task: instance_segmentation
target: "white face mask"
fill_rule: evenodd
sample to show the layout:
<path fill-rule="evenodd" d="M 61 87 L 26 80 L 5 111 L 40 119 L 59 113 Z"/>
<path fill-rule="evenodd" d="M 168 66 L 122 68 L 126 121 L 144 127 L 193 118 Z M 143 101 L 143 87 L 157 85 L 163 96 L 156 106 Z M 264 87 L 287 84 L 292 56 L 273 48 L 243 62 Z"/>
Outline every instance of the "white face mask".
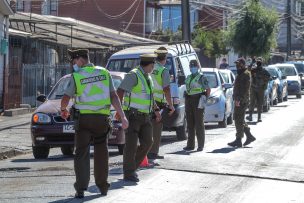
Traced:
<path fill-rule="evenodd" d="M 192 74 L 196 74 L 198 71 L 198 67 L 192 67 L 191 66 L 190 71 Z"/>
<path fill-rule="evenodd" d="M 74 72 L 78 72 L 80 68 L 79 68 L 77 64 L 74 64 L 73 67 Z"/>

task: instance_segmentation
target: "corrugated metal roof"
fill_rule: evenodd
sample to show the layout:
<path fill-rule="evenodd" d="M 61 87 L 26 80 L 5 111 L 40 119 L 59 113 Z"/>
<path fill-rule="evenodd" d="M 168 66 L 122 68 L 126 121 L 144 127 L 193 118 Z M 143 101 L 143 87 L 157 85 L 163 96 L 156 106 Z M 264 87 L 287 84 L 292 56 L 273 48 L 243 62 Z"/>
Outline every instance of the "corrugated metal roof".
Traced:
<path fill-rule="evenodd" d="M 156 43 L 160 42 L 153 40 L 136 36 L 130 34 L 124 33 L 111 29 L 80 21 L 70 18 L 56 17 L 58 16 L 43 15 L 24 13 L 17 13 L 14 15 L 10 16 L 10 28 L 32 34 L 31 35 L 30 38 L 37 38 L 55 42 L 69 46 L 77 48 L 90 48 L 103 49 L 118 46 L 123 46 L 133 44 Z M 72 35 L 72 41 L 71 38 L 71 33 Z"/>

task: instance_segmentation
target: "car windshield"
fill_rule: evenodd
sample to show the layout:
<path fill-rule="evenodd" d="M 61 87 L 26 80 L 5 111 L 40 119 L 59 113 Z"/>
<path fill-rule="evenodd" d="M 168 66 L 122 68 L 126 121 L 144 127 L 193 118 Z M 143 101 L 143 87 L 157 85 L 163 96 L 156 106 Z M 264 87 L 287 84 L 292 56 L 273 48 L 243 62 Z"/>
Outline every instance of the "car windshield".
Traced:
<path fill-rule="evenodd" d="M 223 76 L 224 80 L 225 83 L 229 83 L 229 73 L 220 71 L 220 74 Z"/>
<path fill-rule="evenodd" d="M 208 82 L 210 88 L 216 88 L 220 85 L 218 85 L 218 81 L 217 76 L 215 72 L 203 72 L 204 76 L 207 78 Z"/>
<path fill-rule="evenodd" d="M 107 69 L 111 71 L 123 72 L 127 72 L 126 73 L 130 71 L 134 68 L 138 66 L 139 66 L 140 61 L 136 58 L 137 59 L 114 59 L 110 60 L 107 66 Z M 173 64 L 172 57 L 168 57 L 165 66 L 169 71 L 170 73 L 170 75 L 174 75 L 174 69 Z"/>
<path fill-rule="evenodd" d="M 304 73 L 304 64 L 300 63 L 295 63 L 297 64 L 294 64 L 296 68 L 299 73 Z"/>
<path fill-rule="evenodd" d="M 67 78 L 63 78 L 60 80 L 59 81 L 52 90 L 48 97 L 49 100 L 53 100 L 60 99 L 63 97 L 65 91 L 68 86 L 70 79 L 70 77 L 65 77 Z"/>
<path fill-rule="evenodd" d="M 271 68 L 268 68 L 266 69 L 272 77 L 274 76 L 278 77 L 277 71 L 276 70 Z"/>
<path fill-rule="evenodd" d="M 296 76 L 297 75 L 295 69 L 292 67 L 279 67 L 282 72 L 282 75 L 285 76 Z"/>

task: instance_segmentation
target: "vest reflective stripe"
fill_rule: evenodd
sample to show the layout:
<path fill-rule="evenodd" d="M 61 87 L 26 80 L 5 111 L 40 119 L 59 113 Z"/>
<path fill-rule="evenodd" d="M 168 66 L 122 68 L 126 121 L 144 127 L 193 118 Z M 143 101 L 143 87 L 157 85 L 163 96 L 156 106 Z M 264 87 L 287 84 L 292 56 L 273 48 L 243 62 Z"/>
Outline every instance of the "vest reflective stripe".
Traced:
<path fill-rule="evenodd" d="M 158 61 L 154 66 L 154 68 L 153 72 L 151 76 L 152 77 L 154 86 L 153 91 L 153 95 L 155 100 L 162 103 L 166 103 L 166 102 L 163 89 L 163 85 L 162 76 L 163 72 L 165 69 L 164 65 L 163 67 Z"/>
<path fill-rule="evenodd" d="M 192 75 L 189 75 L 186 80 L 185 82 L 186 84 L 186 90 L 188 95 L 193 95 L 202 93 L 205 89 L 201 86 L 203 85 L 199 83 L 200 78 L 201 80 L 202 75 L 203 74 L 199 73 L 192 79 Z"/>
<path fill-rule="evenodd" d="M 75 108 L 80 110 L 80 114 L 101 114 L 110 115 L 111 100 L 110 99 L 110 77 L 109 72 L 105 69 L 101 67 L 91 67 L 87 67 L 81 68 L 79 72 L 72 73 L 76 84 L 76 89 Z"/>
<path fill-rule="evenodd" d="M 138 68 L 131 70 L 136 74 L 137 78 L 137 85 L 132 89 L 131 93 L 126 93 L 125 92 L 123 109 L 125 110 L 129 110 L 130 108 L 134 108 L 141 112 L 146 113 L 150 113 L 152 110 L 153 96 L 152 91 L 153 83 L 151 78 L 149 75 L 149 80 L 151 85 L 151 89 L 150 89 L 144 76 L 139 68 Z"/>

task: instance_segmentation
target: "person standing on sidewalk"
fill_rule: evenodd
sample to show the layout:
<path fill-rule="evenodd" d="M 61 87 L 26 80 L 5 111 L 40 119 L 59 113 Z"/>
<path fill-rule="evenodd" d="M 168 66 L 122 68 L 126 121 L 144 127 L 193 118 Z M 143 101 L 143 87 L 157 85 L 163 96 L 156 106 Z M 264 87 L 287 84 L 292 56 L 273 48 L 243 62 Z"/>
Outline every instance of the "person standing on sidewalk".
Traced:
<path fill-rule="evenodd" d="M 139 180 L 136 171 L 140 164 L 144 159 L 152 146 L 153 140 L 152 123 L 151 121 L 153 110 L 155 111 L 156 119 L 158 123 L 161 119 L 160 110 L 154 102 L 153 95 L 153 82 L 150 74 L 153 72 L 156 55 L 154 54 L 145 54 L 140 56 L 140 66 L 133 69 L 126 75 L 119 87 L 117 92 L 121 101 L 123 101 L 123 108 L 129 121 L 129 127 L 126 131 L 125 136 L 125 145 L 123 157 L 123 162 L 124 180 L 127 181 L 138 182 Z M 138 147 L 138 139 L 140 144 Z"/>
<path fill-rule="evenodd" d="M 197 60 L 190 60 L 190 68 L 191 74 L 186 79 L 185 84 L 186 82 L 185 103 L 185 109 L 188 131 L 188 137 L 187 146 L 182 149 L 187 150 L 194 150 L 195 146 L 195 134 L 197 138 L 198 146 L 197 151 L 202 151 L 204 147 L 205 137 L 204 114 L 204 108 L 198 108 L 200 99 L 203 94 L 207 97 L 210 95 L 210 90 L 207 79 L 199 70 L 199 65 Z"/>
<path fill-rule="evenodd" d="M 256 61 L 257 67 L 251 70 L 252 82 L 250 92 L 250 99 L 249 116 L 246 117 L 247 120 L 252 121 L 252 115 L 254 111 L 255 106 L 257 105 L 258 118 L 258 122 L 262 122 L 261 116 L 263 109 L 264 97 L 264 93 L 268 85 L 271 76 L 270 75 L 263 67 L 263 60 L 260 56 Z"/>
<path fill-rule="evenodd" d="M 160 47 L 154 52 L 157 56 L 153 71 L 151 75 L 153 82 L 154 87 L 153 90 L 154 99 L 158 107 L 162 110 L 168 105 L 170 111 L 169 115 L 173 114 L 175 110 L 172 102 L 170 90 L 170 77 L 169 70 L 164 66 L 166 63 L 168 50 L 164 47 Z M 158 122 L 154 119 L 152 120 L 153 130 L 153 144 L 148 154 L 148 159 L 163 159 L 164 157 L 159 155 L 159 150 L 163 125 L 162 121 Z"/>
<path fill-rule="evenodd" d="M 251 78 L 250 73 L 246 68 L 246 64 L 245 60 L 246 59 L 240 58 L 236 61 L 235 61 L 237 69 L 237 76 L 234 84 L 233 97 L 235 105 L 234 111 L 234 115 L 236 131 L 236 139 L 232 142 L 228 143 L 229 146 L 236 147 L 242 147 L 242 139 L 245 133 L 247 138 L 244 144 L 244 147 L 257 139 L 250 133 L 250 129 L 246 123 L 245 120 L 245 113 L 248 106 L 249 100 L 248 102 L 250 89 L 251 82 Z"/>
<path fill-rule="evenodd" d="M 89 64 L 89 59 L 88 50 L 82 49 L 78 50 L 68 50 L 73 64 L 74 73 L 72 75 L 68 88 L 67 88 L 61 101 L 61 117 L 67 119 L 70 114 L 67 108 L 70 98 L 75 97 L 75 102 L 71 116 L 73 117 L 75 128 L 75 151 L 74 166 L 76 178 L 76 181 L 74 185 L 76 191 L 75 198 L 84 198 L 84 192 L 88 187 L 90 176 L 90 142 L 93 141 L 94 147 L 94 170 L 95 182 L 101 193 L 101 195 L 107 195 L 108 188 L 110 186 L 107 181 L 108 177 L 108 150 L 107 141 L 108 135 L 111 131 L 110 108 L 112 104 L 122 119 L 122 128 L 126 129 L 128 126 L 128 121 L 125 116 L 121 106 L 121 104 L 115 90 L 111 76 L 107 70 L 101 67 L 97 67 L 92 64 Z"/>

